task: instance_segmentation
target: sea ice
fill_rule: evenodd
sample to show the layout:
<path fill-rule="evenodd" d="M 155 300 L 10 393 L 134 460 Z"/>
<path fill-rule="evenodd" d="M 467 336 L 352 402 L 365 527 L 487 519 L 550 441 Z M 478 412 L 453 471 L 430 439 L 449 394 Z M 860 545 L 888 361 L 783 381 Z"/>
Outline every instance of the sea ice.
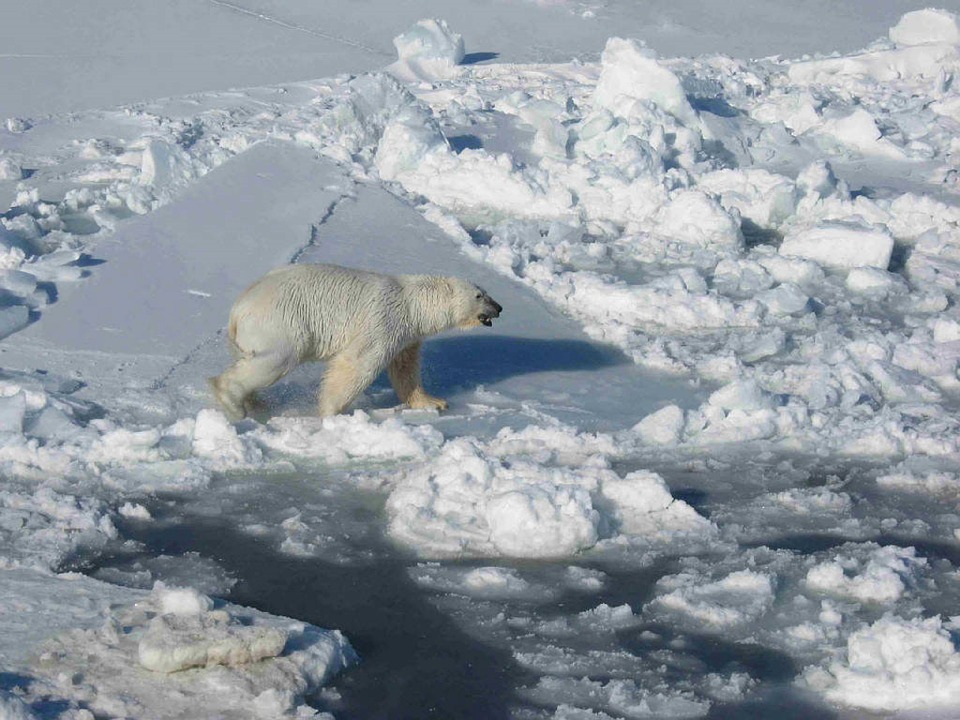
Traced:
<path fill-rule="evenodd" d="M 400 77 L 410 80 L 415 79 L 448 78 L 455 74 L 456 68 L 463 60 L 465 54 L 463 38 L 460 34 L 452 31 L 444 20 L 434 19 L 424 19 L 417 22 L 408 30 L 393 40 L 399 59 L 389 69 Z"/>
<path fill-rule="evenodd" d="M 889 30 L 889 36 L 892 41 L 901 46 L 922 45 L 932 43 L 947 43 L 956 45 L 960 44 L 960 27 L 958 23 L 957 16 L 953 13 L 937 9 L 926 9 L 905 13 L 901 18 L 898 23 Z"/>
<path fill-rule="evenodd" d="M 686 503 L 673 498 L 662 478 L 652 472 L 632 472 L 621 478 L 604 463 L 567 455 L 573 466 L 544 466 L 505 452 L 520 450 L 523 443 L 508 442 L 509 434 L 501 433 L 488 447 L 466 437 L 447 442 L 431 462 L 401 473 L 387 501 L 390 536 L 425 557 L 495 556 L 550 558 L 566 556 L 596 546 L 603 532 L 633 536 L 646 543 L 663 543 L 684 535 L 711 536 L 716 529 Z M 561 448 L 570 442 L 562 434 L 554 437 Z"/>
<path fill-rule="evenodd" d="M 960 655 L 940 617 L 908 620 L 888 613 L 883 618 L 851 635 L 847 643 L 845 657 L 830 663 L 824 668 L 808 668 L 805 674 L 807 684 L 833 702 L 879 712 L 955 707 L 960 697 Z"/>
<path fill-rule="evenodd" d="M 266 140 L 341 163 L 322 184 L 338 189 L 308 210 L 278 260 L 324 256 L 324 231 L 364 202 L 362 184 L 379 183 L 448 233 L 464 252 L 462 269 L 482 261 L 573 318 L 591 339 L 613 344 L 638 363 L 690 379 L 688 397 L 652 400 L 637 386 L 626 391 L 639 409 L 619 430 L 586 433 L 552 420 L 554 410 L 591 428 L 614 420 L 579 405 L 565 370 L 546 377 L 552 392 L 534 400 L 509 394 L 521 381 L 493 379 L 453 413 L 426 419 L 388 411 L 323 419 L 284 416 L 232 425 L 204 403 L 201 368 L 214 358 L 210 337 L 179 333 L 185 349 L 169 360 L 90 347 L 92 357 L 58 358 L 38 347 L 3 348 L 25 371 L 0 378 L 0 564 L 7 579 L 28 571 L 61 588 L 69 580 L 51 573 L 65 562 L 118 549 L 125 526 L 150 525 L 146 497 L 171 490 L 190 503 L 226 490 L 242 498 L 252 471 L 352 467 L 346 481 L 317 488 L 320 498 L 370 488 L 385 494 L 389 538 L 423 558 L 548 558 L 563 563 L 522 565 L 421 564 L 408 571 L 415 581 L 507 644 L 519 664 L 544 675 L 528 691 L 558 717 L 703 716 L 714 702 L 738 703 L 759 678 L 704 674 L 695 636 L 705 630 L 733 643 L 746 638 L 810 665 L 806 681 L 830 701 L 885 712 L 959 704 L 955 624 L 916 618 L 952 601 L 957 579 L 947 560 L 871 540 L 895 532 L 920 549 L 956 540 L 960 424 L 952 411 L 960 361 L 960 212 L 955 201 L 960 31 L 954 14 L 932 8 L 908 14 L 863 51 L 798 59 L 666 58 L 634 40 L 610 38 L 598 62 L 463 65 L 463 39 L 441 20 L 422 21 L 395 40 L 399 60 L 383 72 L 149 102 L 131 107 L 7 122 L 1 134 L 0 193 L 11 208 L 0 220 L 0 337 L 50 321 L 75 287 L 95 287 L 108 268 L 88 261 L 118 241 L 131 214 L 148 215 L 178 195 L 195 200 L 194 181 L 226 161 L 239 169 Z M 92 708 L 102 715 L 145 716 L 157 706 L 183 715 L 207 702 L 233 718 L 311 712 L 302 699 L 349 656 L 344 639 L 306 625 L 220 604 L 196 591 L 158 590 L 138 608 L 102 587 L 78 604 L 98 622 L 71 622 L 37 667 L 35 695 Z M 301 497 L 288 507 L 245 511 L 243 530 L 276 533 L 282 553 L 326 555 L 325 528 Z M 570 567 L 610 559 L 656 567 L 664 551 L 677 562 L 639 613 L 622 600 L 623 568 Z M 346 259 L 379 263 L 395 246 L 377 244 L 371 219 L 352 217 Z M 745 544 L 777 541 L 786 531 L 841 539 L 831 550 L 770 550 L 769 567 Z M 198 202 L 170 206 L 164 220 L 198 234 L 224 216 Z M 32 586 L 18 606 L 51 619 L 67 601 Z M 532 329 L 550 336 L 549 309 L 530 301 L 534 311 L 494 342 Z M 143 584 L 165 574 L 146 561 L 101 576 Z M 612 643 L 640 622 L 663 626 L 632 635 L 651 652 L 627 652 Z M 255 164 L 242 190 L 275 185 L 278 168 Z M 539 609 L 567 593 L 576 593 L 576 610 L 545 619 Z M 220 283 L 184 287 L 190 303 L 211 303 Z M 30 713 L 3 688 L 0 714 Z M 425 263 L 433 253 L 417 249 L 389 259 Z M 211 561 L 175 559 L 197 577 Z M 83 307 L 78 315 L 100 332 L 101 314 Z M 723 554 L 688 553 L 690 537 Z M 151 273 L 173 278 L 165 253 Z M 541 368 L 526 357 L 507 374 Z M 163 679 L 137 665 L 138 651 Z M 862 458 L 883 460 L 884 470 L 863 466 Z"/>
<path fill-rule="evenodd" d="M 699 574 L 683 573 L 661 579 L 657 584 L 658 595 L 644 608 L 656 613 L 674 617 L 698 627 L 719 631 L 753 622 L 771 608 L 775 595 L 775 579 L 768 574 L 747 570 L 734 572 L 714 582 L 705 582 Z"/>
<path fill-rule="evenodd" d="M 349 644 L 339 632 L 323 630 L 312 625 L 233 606 L 214 608 L 211 599 L 188 589 L 169 588 L 158 583 L 152 594 L 134 605 L 118 607 L 109 612 L 98 630 L 70 630 L 48 641 L 30 671 L 46 684 L 48 695 L 77 702 L 101 714 L 165 717 L 202 716 L 215 711 L 239 718 L 290 715 L 311 711 L 304 701 L 305 696 L 319 689 L 328 679 L 358 659 Z"/>
<path fill-rule="evenodd" d="M 595 106 L 606 108 L 622 117 L 629 117 L 632 112 L 630 106 L 637 101 L 648 101 L 656 104 L 685 124 L 694 127 L 698 125 L 696 113 L 690 105 L 682 86 L 677 76 L 658 61 L 656 53 L 633 40 L 620 38 L 612 38 L 607 41 L 601 59 L 601 71 L 593 97 Z"/>
<path fill-rule="evenodd" d="M 926 565 L 926 560 L 917 557 L 914 548 L 900 548 L 893 546 L 881 547 L 875 545 L 863 548 L 869 552 L 865 557 L 862 552 L 851 555 L 841 552 L 833 559 L 816 565 L 807 572 L 805 582 L 810 589 L 839 598 L 867 603 L 890 604 L 900 599 L 907 590 L 907 583 L 915 582 L 917 571 Z"/>
<path fill-rule="evenodd" d="M 893 238 L 886 232 L 851 224 L 834 223 L 790 232 L 785 237 L 780 247 L 780 253 L 786 256 L 810 259 L 829 267 L 838 268 L 873 267 L 885 271 L 889 265 L 894 243 Z"/>

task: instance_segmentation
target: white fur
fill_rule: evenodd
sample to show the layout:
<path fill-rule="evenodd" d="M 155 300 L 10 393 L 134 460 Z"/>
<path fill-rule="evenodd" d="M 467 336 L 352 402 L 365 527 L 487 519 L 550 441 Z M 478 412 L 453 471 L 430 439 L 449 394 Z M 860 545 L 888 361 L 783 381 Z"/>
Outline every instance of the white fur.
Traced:
<path fill-rule="evenodd" d="M 348 407 L 385 367 L 401 401 L 412 407 L 445 409 L 447 403 L 424 392 L 419 373 L 419 347 L 423 338 L 454 327 L 468 328 L 480 325 L 480 314 L 499 315 L 499 307 L 479 287 L 458 278 L 420 275 L 388 275 L 335 266 L 301 264 L 273 270 L 247 289 L 235 303 L 230 314 L 228 335 L 235 358 L 234 364 L 210 382 L 216 397 L 231 417 L 244 417 L 254 391 L 274 383 L 304 361 L 329 360 L 318 398 L 320 416 L 336 414 Z"/>

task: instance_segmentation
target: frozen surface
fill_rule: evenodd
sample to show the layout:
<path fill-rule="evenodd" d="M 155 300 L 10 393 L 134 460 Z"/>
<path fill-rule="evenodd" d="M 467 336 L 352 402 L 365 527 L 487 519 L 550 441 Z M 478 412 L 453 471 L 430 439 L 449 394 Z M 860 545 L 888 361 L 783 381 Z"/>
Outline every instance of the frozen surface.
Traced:
<path fill-rule="evenodd" d="M 83 711 L 114 716 L 177 717 L 209 717 L 227 711 L 233 718 L 291 715 L 310 710 L 303 700 L 333 675 L 356 660 L 355 653 L 340 633 L 230 605 L 214 608 L 213 600 L 192 590 L 165 587 L 159 582 L 152 593 L 123 589 L 81 577 L 13 571 L 5 579 L 5 610 L 2 620 L 6 637 L 28 641 L 26 657 L 7 658 L 10 667 L 28 671 L 33 695 L 61 697 L 65 716 L 83 717 Z M 38 646 L 32 643 L 23 626 L 28 616 L 50 638 Z M 52 600 L 42 602 L 40 593 L 56 598 L 54 611 Z M 50 714 L 38 703 L 37 717 Z M 189 671 L 196 666 L 216 669 Z"/>
<path fill-rule="evenodd" d="M 616 1 L 387 3 L 221 2 L 114 8 L 93 0 L 81 6 L 10 8 L 0 35 L 0 529 L 0 715 L 15 717 L 311 716 L 364 717 L 555 718 L 956 716 L 960 703 L 957 629 L 959 512 L 960 213 L 957 196 L 960 46 L 956 7 L 925 9 L 915 3 L 629 3 Z M 268 268 L 290 262 L 331 262 L 383 271 L 457 274 L 481 285 L 506 308 L 494 328 L 439 336 L 424 345 L 424 384 L 451 402 L 445 414 L 404 409 L 381 377 L 345 416 L 316 418 L 317 367 L 303 366 L 263 393 L 254 417 L 232 424 L 210 401 L 204 381 L 228 363 L 222 327 L 235 295 Z"/>
<path fill-rule="evenodd" d="M 117 6 L 105 0 L 92 0 L 68 9 L 51 0 L 9 7 L 0 36 L 2 70 L 0 77 L 0 118 L 90 109 L 194 92 L 286 82 L 373 69 L 396 59 L 392 39 L 422 18 L 442 18 L 465 37 L 468 52 L 477 60 L 501 59 L 510 62 L 563 62 L 574 56 L 597 56 L 608 37 L 626 34 L 644 39 L 661 53 L 681 55 L 722 52 L 738 57 L 795 56 L 811 52 L 854 51 L 886 32 L 906 10 L 927 7 L 924 2 L 853 0 L 841 6 L 819 1 L 802 5 L 745 1 L 728 8 L 706 6 L 696 0 L 635 3 L 628 0 L 503 0 L 494 7 L 475 0 L 435 0 L 371 5 L 344 0 L 318 5 L 308 0 L 272 0 L 260 3 L 221 0 L 199 4 L 183 1 L 162 9 L 147 0 Z M 956 12 L 960 7 L 953 1 L 939 5 Z M 742 32 L 746 21 L 754 31 Z M 832 22 L 821 22 L 827 12 Z"/>
<path fill-rule="evenodd" d="M 909 621 L 892 616 L 885 616 L 873 624 L 855 633 L 848 640 L 846 658 L 832 664 L 825 670 L 809 669 L 807 681 L 830 698 L 843 703 L 878 711 L 920 708 L 946 709 L 953 706 L 960 677 L 960 656 L 949 634 L 943 627 L 939 618 Z"/>

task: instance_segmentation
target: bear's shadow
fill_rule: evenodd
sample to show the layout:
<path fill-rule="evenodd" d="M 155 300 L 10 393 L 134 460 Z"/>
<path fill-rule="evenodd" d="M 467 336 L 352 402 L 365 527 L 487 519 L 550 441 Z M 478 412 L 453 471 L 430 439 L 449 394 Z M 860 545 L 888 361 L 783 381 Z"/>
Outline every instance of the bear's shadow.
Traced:
<path fill-rule="evenodd" d="M 541 372 L 588 371 L 630 363 L 629 359 L 614 347 L 571 339 L 536 339 L 499 335 L 485 337 L 473 335 L 448 335 L 424 341 L 422 353 L 422 373 L 425 386 L 429 392 L 443 397 L 458 391 L 471 389 L 481 385 L 488 386 L 514 377 Z M 322 371 L 322 364 L 310 363 L 302 367 L 287 379 L 260 393 L 265 405 L 269 407 L 266 415 L 295 410 L 306 414 L 311 411 Z M 379 394 L 392 388 L 384 371 L 366 392 Z M 361 397 L 357 405 L 366 405 Z"/>
<path fill-rule="evenodd" d="M 431 392 L 446 393 L 479 385 L 489 385 L 517 376 L 540 372 L 563 371 L 588 371 L 616 365 L 629 363 L 628 358 L 615 348 L 580 340 L 562 339 L 535 339 L 510 336 L 444 336 L 424 343 L 422 353 L 424 383 Z"/>

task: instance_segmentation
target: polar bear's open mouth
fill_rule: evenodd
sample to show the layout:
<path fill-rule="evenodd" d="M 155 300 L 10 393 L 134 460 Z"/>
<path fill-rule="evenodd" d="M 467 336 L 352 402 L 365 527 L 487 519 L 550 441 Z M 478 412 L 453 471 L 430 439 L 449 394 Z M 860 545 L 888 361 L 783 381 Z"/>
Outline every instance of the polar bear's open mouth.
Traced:
<path fill-rule="evenodd" d="M 482 312 L 478 314 L 477 319 L 483 326 L 492 327 L 492 320 L 499 317 L 503 309 L 501 305 L 484 293 L 481 289 L 476 299 L 483 299 Z"/>

